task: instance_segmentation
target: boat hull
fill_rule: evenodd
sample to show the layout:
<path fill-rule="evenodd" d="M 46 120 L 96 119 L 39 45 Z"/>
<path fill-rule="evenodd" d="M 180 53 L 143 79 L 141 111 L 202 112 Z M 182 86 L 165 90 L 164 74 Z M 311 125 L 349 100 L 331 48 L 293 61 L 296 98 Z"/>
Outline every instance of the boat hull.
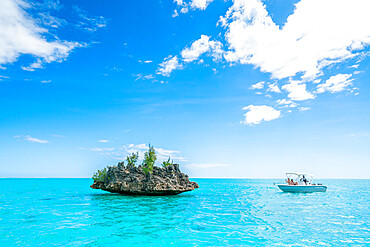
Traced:
<path fill-rule="evenodd" d="M 327 188 L 326 186 L 322 185 L 287 185 L 279 184 L 281 185 L 277 185 L 283 192 L 298 193 L 305 193 L 322 192 L 326 192 Z"/>

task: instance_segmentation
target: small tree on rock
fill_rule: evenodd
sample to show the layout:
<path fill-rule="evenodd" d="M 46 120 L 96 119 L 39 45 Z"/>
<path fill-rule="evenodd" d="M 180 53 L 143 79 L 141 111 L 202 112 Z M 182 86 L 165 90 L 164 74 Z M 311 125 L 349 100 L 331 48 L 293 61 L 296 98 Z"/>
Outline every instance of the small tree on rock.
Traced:
<path fill-rule="evenodd" d="M 133 153 L 130 155 L 128 155 L 126 159 L 128 164 L 127 165 L 128 168 L 135 167 L 138 159 L 138 151 L 137 153 Z"/>
<path fill-rule="evenodd" d="M 170 160 L 170 156 L 167 161 L 163 161 L 162 165 L 164 166 L 162 167 L 167 167 L 171 165 L 173 165 L 173 161 Z"/>
<path fill-rule="evenodd" d="M 92 178 L 95 181 L 104 182 L 107 177 L 107 168 L 103 168 L 105 169 L 99 170 L 96 172 L 94 174 Z"/>
<path fill-rule="evenodd" d="M 145 174 L 152 173 L 153 171 L 154 164 L 157 158 L 154 147 L 149 145 L 149 150 L 144 154 L 143 167 L 143 171 Z"/>

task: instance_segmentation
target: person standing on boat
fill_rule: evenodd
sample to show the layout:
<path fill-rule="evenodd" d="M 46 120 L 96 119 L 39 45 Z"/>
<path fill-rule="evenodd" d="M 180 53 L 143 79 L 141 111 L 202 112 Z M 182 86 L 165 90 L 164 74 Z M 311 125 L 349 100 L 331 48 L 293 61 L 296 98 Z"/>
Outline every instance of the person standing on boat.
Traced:
<path fill-rule="evenodd" d="M 304 174 L 302 180 L 305 184 L 306 185 L 307 185 L 307 181 L 308 182 L 306 178 L 305 179 L 305 175 Z"/>

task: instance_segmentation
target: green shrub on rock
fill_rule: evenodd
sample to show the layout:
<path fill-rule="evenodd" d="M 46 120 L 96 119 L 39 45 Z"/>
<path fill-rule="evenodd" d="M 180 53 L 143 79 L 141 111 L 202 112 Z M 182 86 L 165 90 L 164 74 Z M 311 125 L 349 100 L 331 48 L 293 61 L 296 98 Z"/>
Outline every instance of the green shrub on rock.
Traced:
<path fill-rule="evenodd" d="M 94 181 L 98 181 L 102 182 L 106 180 L 107 176 L 107 168 L 103 168 L 105 169 L 99 170 L 96 172 L 94 174 L 92 178 Z"/>
<path fill-rule="evenodd" d="M 173 161 L 170 161 L 170 156 L 167 161 L 163 161 L 162 165 L 164 166 L 162 167 L 167 167 L 171 165 L 173 165 Z"/>
<path fill-rule="evenodd" d="M 138 151 L 137 153 L 133 153 L 130 155 L 128 155 L 126 159 L 128 164 L 127 163 L 127 167 L 135 167 L 138 159 Z"/>
<path fill-rule="evenodd" d="M 153 173 L 153 170 L 154 164 L 157 158 L 154 147 L 149 145 L 149 150 L 144 154 L 143 167 L 143 171 L 145 174 L 152 173 Z"/>

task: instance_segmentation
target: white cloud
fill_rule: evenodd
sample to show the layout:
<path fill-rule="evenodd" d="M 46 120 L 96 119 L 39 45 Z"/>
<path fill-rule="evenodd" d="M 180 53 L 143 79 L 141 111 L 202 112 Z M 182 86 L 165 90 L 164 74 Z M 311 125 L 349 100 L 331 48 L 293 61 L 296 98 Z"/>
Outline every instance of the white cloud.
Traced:
<path fill-rule="evenodd" d="M 268 91 L 274 92 L 277 93 L 281 93 L 281 91 L 276 83 L 272 83 L 274 84 L 269 84 L 268 87 Z"/>
<path fill-rule="evenodd" d="M 285 99 L 281 99 L 276 101 L 278 104 L 279 105 L 283 105 L 285 107 L 293 107 L 291 108 L 297 107 L 297 104 L 294 102 L 290 100 Z"/>
<path fill-rule="evenodd" d="M 279 110 L 276 110 L 270 106 L 262 105 L 258 106 L 250 105 L 248 106 L 243 108 L 243 110 L 248 110 L 248 112 L 244 114 L 245 118 L 244 124 L 250 124 L 248 125 L 258 124 L 262 122 L 263 121 L 270 121 L 279 118 L 281 114 Z"/>
<path fill-rule="evenodd" d="M 349 85 L 353 85 L 352 84 L 353 79 L 348 79 L 353 75 L 349 74 L 338 74 L 334 76 L 332 76 L 324 83 L 318 85 L 317 88 L 317 93 L 322 93 L 326 91 L 328 91 L 332 93 L 339 92 L 345 90 Z"/>
<path fill-rule="evenodd" d="M 175 3 L 178 5 L 182 6 L 183 5 L 183 1 L 181 0 L 174 0 L 174 4 Z"/>
<path fill-rule="evenodd" d="M 300 106 L 299 111 L 306 111 L 312 109 L 309 107 L 301 107 Z"/>
<path fill-rule="evenodd" d="M 193 42 L 191 46 L 189 48 L 185 48 L 181 53 L 182 59 L 186 62 L 191 62 L 197 59 L 203 54 L 209 52 L 211 52 L 212 56 L 217 60 L 221 59 L 223 51 L 221 42 L 217 41 L 210 41 L 210 37 L 206 35 L 201 35 L 201 38 Z"/>
<path fill-rule="evenodd" d="M 115 65 L 112 69 L 112 70 L 117 71 L 122 71 L 123 69 L 124 68 L 115 67 Z"/>
<path fill-rule="evenodd" d="M 186 13 L 189 11 L 188 7 L 184 7 L 182 8 L 181 8 L 180 12 L 185 14 Z"/>
<path fill-rule="evenodd" d="M 262 82 L 259 82 L 255 84 L 254 84 L 249 88 L 252 89 L 262 89 L 264 86 L 265 82 L 264 81 L 260 81 Z"/>
<path fill-rule="evenodd" d="M 193 0 L 185 2 L 186 1 L 178 0 L 174 0 L 174 4 L 175 2 L 177 5 L 182 7 L 181 12 L 184 13 L 188 12 L 188 8 L 196 9 L 205 10 L 212 1 L 213 3 L 213 0 Z"/>
<path fill-rule="evenodd" d="M 193 42 L 190 47 L 182 49 L 181 56 L 183 62 L 188 63 L 197 60 L 203 54 L 207 53 L 215 60 L 221 60 L 223 52 L 221 42 L 217 41 L 210 40 L 210 37 L 206 35 L 201 35 L 201 38 Z M 178 57 L 176 56 L 170 56 L 165 58 L 163 62 L 160 64 L 158 69 L 156 73 L 165 76 L 169 76 L 173 70 L 178 69 L 182 69 L 183 67 Z M 203 58 L 198 62 L 203 64 Z"/>
<path fill-rule="evenodd" d="M 38 58 L 36 62 L 27 67 L 24 67 L 23 69 L 32 71 L 37 68 L 42 68 L 42 63 L 61 62 L 67 57 L 74 48 L 82 46 L 79 43 L 63 41 L 56 39 L 54 41 L 48 40 L 42 35 L 47 33 L 48 30 L 39 26 L 36 20 L 26 13 L 25 9 L 32 7 L 24 1 L 2 0 L 0 3 L 0 65 L 15 62 L 20 55 L 24 54 L 28 54 Z"/>
<path fill-rule="evenodd" d="M 209 163 L 194 163 L 196 164 L 192 164 L 184 165 L 184 166 L 189 169 L 201 169 L 217 167 L 228 167 L 232 165 L 228 164 L 224 164 L 210 163 Z"/>
<path fill-rule="evenodd" d="M 104 143 L 108 143 L 110 141 L 108 140 L 100 140 L 97 142 Z"/>
<path fill-rule="evenodd" d="M 367 25 L 370 21 L 370 16 L 368 12 L 370 8 L 370 1 L 358 0 L 349 1 L 345 0 L 303 0 L 297 3 L 293 14 L 288 17 L 286 22 L 281 28 L 274 23 L 262 2 L 258 0 L 235 0 L 226 15 L 219 20 L 227 29 L 225 37 L 230 49 L 225 56 L 226 60 L 230 62 L 239 62 L 243 64 L 252 64 L 258 67 L 264 72 L 271 73 L 271 77 L 280 79 L 294 76 L 300 73 L 304 79 L 313 79 L 322 73 L 322 69 L 331 64 L 341 62 L 356 55 L 358 51 L 370 43 L 370 30 Z"/>
<path fill-rule="evenodd" d="M 172 159 L 170 160 L 174 160 L 178 162 L 181 161 L 186 161 L 186 158 L 180 156 L 180 152 L 178 151 L 172 150 L 168 150 L 160 148 L 157 148 L 155 149 L 157 153 L 157 157 L 159 161 L 165 160 L 169 157 Z"/>
<path fill-rule="evenodd" d="M 289 92 L 288 96 L 291 100 L 298 101 L 306 100 L 315 98 L 315 96 L 306 90 L 306 84 L 304 83 L 299 81 L 291 80 L 289 83 L 281 87 L 285 90 Z"/>
<path fill-rule="evenodd" d="M 96 148 L 92 148 L 89 150 L 96 152 L 108 152 L 113 151 L 116 149 L 114 148 L 104 148 L 94 147 Z"/>
<path fill-rule="evenodd" d="M 355 71 L 352 73 L 356 75 L 357 74 L 359 74 L 365 72 L 363 71 Z"/>
<path fill-rule="evenodd" d="M 102 16 L 93 16 L 95 17 L 88 16 L 87 12 L 79 7 L 77 6 L 73 6 L 73 8 L 77 13 L 81 20 L 79 22 L 76 26 L 90 32 L 94 32 L 101 28 L 102 28 L 106 27 L 108 22 L 106 18 Z"/>
<path fill-rule="evenodd" d="M 178 161 L 183 161 L 187 160 L 184 157 L 180 156 L 180 152 L 179 151 L 163 149 L 164 148 L 156 148 L 155 146 L 155 150 L 157 154 L 157 160 L 160 162 L 169 158 L 167 157 L 171 157 L 171 160 Z M 125 154 L 127 154 L 139 152 L 139 158 L 143 160 L 144 154 L 149 148 L 149 146 L 145 144 L 129 144 L 123 146 L 123 150 Z"/>
<path fill-rule="evenodd" d="M 39 13 L 37 18 L 39 21 L 40 19 L 43 24 L 44 25 L 53 28 L 58 28 L 66 24 L 67 22 L 64 20 L 53 16 L 48 13 Z M 56 2 L 56 4 L 60 4 L 58 3 Z"/>
<path fill-rule="evenodd" d="M 115 159 L 124 160 L 128 154 L 139 152 L 139 159 L 143 160 L 144 156 L 144 153 L 148 151 L 149 147 L 147 144 L 127 144 L 119 147 L 109 147 L 99 148 L 101 147 L 89 148 L 88 150 L 96 152 L 102 155 L 106 155 L 111 157 Z M 155 147 L 155 149 L 157 156 L 157 162 L 160 163 L 164 160 L 167 160 L 169 156 L 173 161 L 178 162 L 182 162 L 187 160 L 185 157 L 181 156 L 180 152 L 175 150 L 170 150 L 162 148 Z"/>
<path fill-rule="evenodd" d="M 165 76 L 169 76 L 173 70 L 182 68 L 182 65 L 180 64 L 177 56 L 168 56 L 159 66 L 159 67 L 156 73 Z"/>
<path fill-rule="evenodd" d="M 149 64 L 147 63 L 152 63 L 152 60 L 138 60 L 139 63 L 144 63 Z"/>
<path fill-rule="evenodd" d="M 191 7 L 194 9 L 198 9 L 205 10 L 208 6 L 213 0 L 192 0 L 191 3 Z"/>
<path fill-rule="evenodd" d="M 9 79 L 11 77 L 5 76 L 0 75 L 0 81 L 4 79 Z"/>
<path fill-rule="evenodd" d="M 50 80 L 42 80 L 41 83 L 50 83 L 52 81 Z"/>
<path fill-rule="evenodd" d="M 39 69 L 43 68 L 43 64 L 42 66 L 43 62 L 39 59 L 36 59 L 38 60 L 34 62 L 28 66 L 24 66 L 20 67 L 24 70 L 29 71 L 35 71 L 35 69 Z"/>
<path fill-rule="evenodd" d="M 132 76 L 136 77 L 135 81 L 140 80 L 147 80 L 154 79 L 154 76 L 151 74 L 145 75 L 141 74 L 137 74 Z"/>
<path fill-rule="evenodd" d="M 30 135 L 26 135 L 24 139 L 24 140 L 34 143 L 40 143 L 44 144 L 45 143 L 49 143 L 49 142 L 48 140 L 44 140 L 32 137 Z"/>
<path fill-rule="evenodd" d="M 176 11 L 178 10 L 174 10 L 174 13 L 172 15 L 173 18 L 179 16 L 178 12 Z"/>

